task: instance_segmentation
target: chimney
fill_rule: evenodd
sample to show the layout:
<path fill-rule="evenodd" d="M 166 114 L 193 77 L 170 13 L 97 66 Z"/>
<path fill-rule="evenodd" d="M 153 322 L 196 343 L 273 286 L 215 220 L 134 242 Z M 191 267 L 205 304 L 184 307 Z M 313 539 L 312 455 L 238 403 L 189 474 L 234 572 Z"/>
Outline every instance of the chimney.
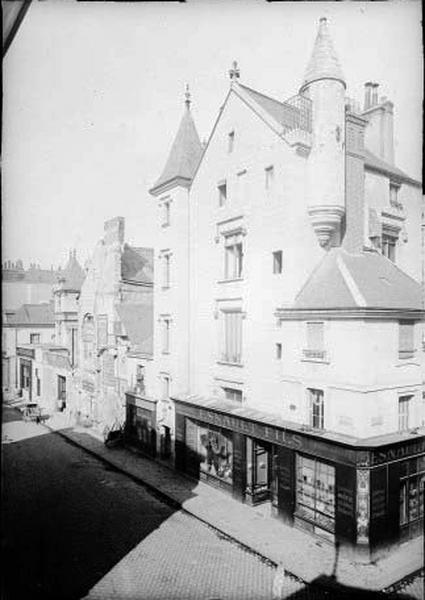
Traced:
<path fill-rule="evenodd" d="M 372 98 L 371 105 L 374 106 L 378 104 L 378 92 L 379 84 L 377 83 L 373 83 L 372 86 Z"/>
<path fill-rule="evenodd" d="M 371 106 L 372 102 L 372 91 L 373 83 L 371 82 L 366 82 L 364 85 L 365 92 L 364 103 L 364 110 L 366 111 Z"/>
<path fill-rule="evenodd" d="M 346 133 L 345 138 L 346 142 L 345 165 L 345 227 L 342 245 L 348 252 L 357 253 L 361 252 L 366 242 L 365 227 L 366 220 L 365 213 L 364 170 L 363 146 L 365 129 L 367 122 L 365 118 L 347 111 L 346 114 Z"/>
<path fill-rule="evenodd" d="M 110 245 L 117 243 L 122 245 L 124 241 L 125 223 L 125 219 L 122 217 L 116 217 L 109 220 L 104 223 L 104 232 L 105 230 L 104 240 L 105 244 Z"/>
<path fill-rule="evenodd" d="M 379 83 L 367 83 L 364 87 L 369 86 L 369 90 L 373 88 L 369 106 L 366 109 L 366 97 L 365 100 L 365 108 L 362 116 L 367 119 L 368 123 L 365 133 L 365 144 L 368 149 L 377 156 L 390 164 L 394 164 L 393 114 L 393 103 L 383 96 L 378 100 L 378 93 Z"/>

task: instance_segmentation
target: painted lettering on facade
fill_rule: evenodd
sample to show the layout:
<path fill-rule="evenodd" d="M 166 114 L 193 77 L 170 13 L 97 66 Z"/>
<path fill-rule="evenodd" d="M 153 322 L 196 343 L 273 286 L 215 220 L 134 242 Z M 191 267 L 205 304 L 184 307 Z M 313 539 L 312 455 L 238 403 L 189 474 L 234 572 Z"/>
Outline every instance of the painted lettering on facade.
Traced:
<path fill-rule="evenodd" d="M 419 440 L 402 446 L 390 448 L 373 452 L 371 459 L 372 466 L 375 465 L 389 462 L 417 454 L 421 454 L 425 453 L 425 437 L 423 437 Z"/>

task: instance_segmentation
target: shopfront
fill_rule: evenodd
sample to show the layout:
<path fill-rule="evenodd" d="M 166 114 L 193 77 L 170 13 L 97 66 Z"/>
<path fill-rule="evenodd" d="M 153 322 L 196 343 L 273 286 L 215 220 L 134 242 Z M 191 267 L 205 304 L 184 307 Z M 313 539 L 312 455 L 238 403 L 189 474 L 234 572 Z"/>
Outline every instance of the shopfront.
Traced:
<path fill-rule="evenodd" d="M 289 429 L 287 423 L 267 422 L 267 415 L 251 409 L 232 408 L 211 400 L 204 406 L 176 399 L 176 438 L 175 459 L 177 468 L 230 494 L 241 501 L 252 505 L 269 504 L 271 513 L 290 524 L 327 539 L 372 552 L 393 543 L 418 535 L 423 522 L 423 492 L 425 477 L 425 437 L 408 438 L 389 446 L 364 446 L 358 440 L 338 439 L 336 435 Z"/>
<path fill-rule="evenodd" d="M 28 401 L 32 401 L 33 393 L 33 388 L 32 365 L 35 355 L 35 349 L 23 347 L 17 347 L 17 354 L 19 362 L 19 386 L 22 392 L 22 397 Z"/>
<path fill-rule="evenodd" d="M 148 399 L 132 392 L 126 393 L 126 412 L 125 435 L 127 443 L 131 444 L 150 456 L 155 457 L 157 452 L 156 417 L 156 400 Z"/>

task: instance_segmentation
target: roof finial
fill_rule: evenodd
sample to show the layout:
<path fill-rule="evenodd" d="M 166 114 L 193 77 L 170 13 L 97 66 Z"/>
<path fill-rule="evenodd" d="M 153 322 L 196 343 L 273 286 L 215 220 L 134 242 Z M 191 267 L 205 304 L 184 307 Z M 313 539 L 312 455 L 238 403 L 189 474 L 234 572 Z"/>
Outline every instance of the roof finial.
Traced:
<path fill-rule="evenodd" d="M 240 78 L 240 72 L 237 61 L 235 59 L 232 64 L 232 68 L 229 71 L 229 76 L 232 82 Z"/>
<path fill-rule="evenodd" d="M 186 83 L 185 92 L 185 104 L 188 110 L 190 109 L 191 100 L 191 96 L 188 83 Z"/>

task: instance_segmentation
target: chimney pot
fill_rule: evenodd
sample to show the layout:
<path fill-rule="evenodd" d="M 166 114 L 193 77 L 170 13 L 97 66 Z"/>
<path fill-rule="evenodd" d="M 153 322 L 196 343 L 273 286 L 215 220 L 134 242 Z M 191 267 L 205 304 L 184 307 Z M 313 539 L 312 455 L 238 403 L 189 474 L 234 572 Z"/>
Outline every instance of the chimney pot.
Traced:
<path fill-rule="evenodd" d="M 378 92 L 379 84 L 377 83 L 373 83 L 372 100 L 372 106 L 374 106 L 378 104 Z"/>
<path fill-rule="evenodd" d="M 371 96 L 373 83 L 369 81 L 364 84 L 365 91 L 364 104 L 364 110 L 367 110 L 371 105 Z"/>

